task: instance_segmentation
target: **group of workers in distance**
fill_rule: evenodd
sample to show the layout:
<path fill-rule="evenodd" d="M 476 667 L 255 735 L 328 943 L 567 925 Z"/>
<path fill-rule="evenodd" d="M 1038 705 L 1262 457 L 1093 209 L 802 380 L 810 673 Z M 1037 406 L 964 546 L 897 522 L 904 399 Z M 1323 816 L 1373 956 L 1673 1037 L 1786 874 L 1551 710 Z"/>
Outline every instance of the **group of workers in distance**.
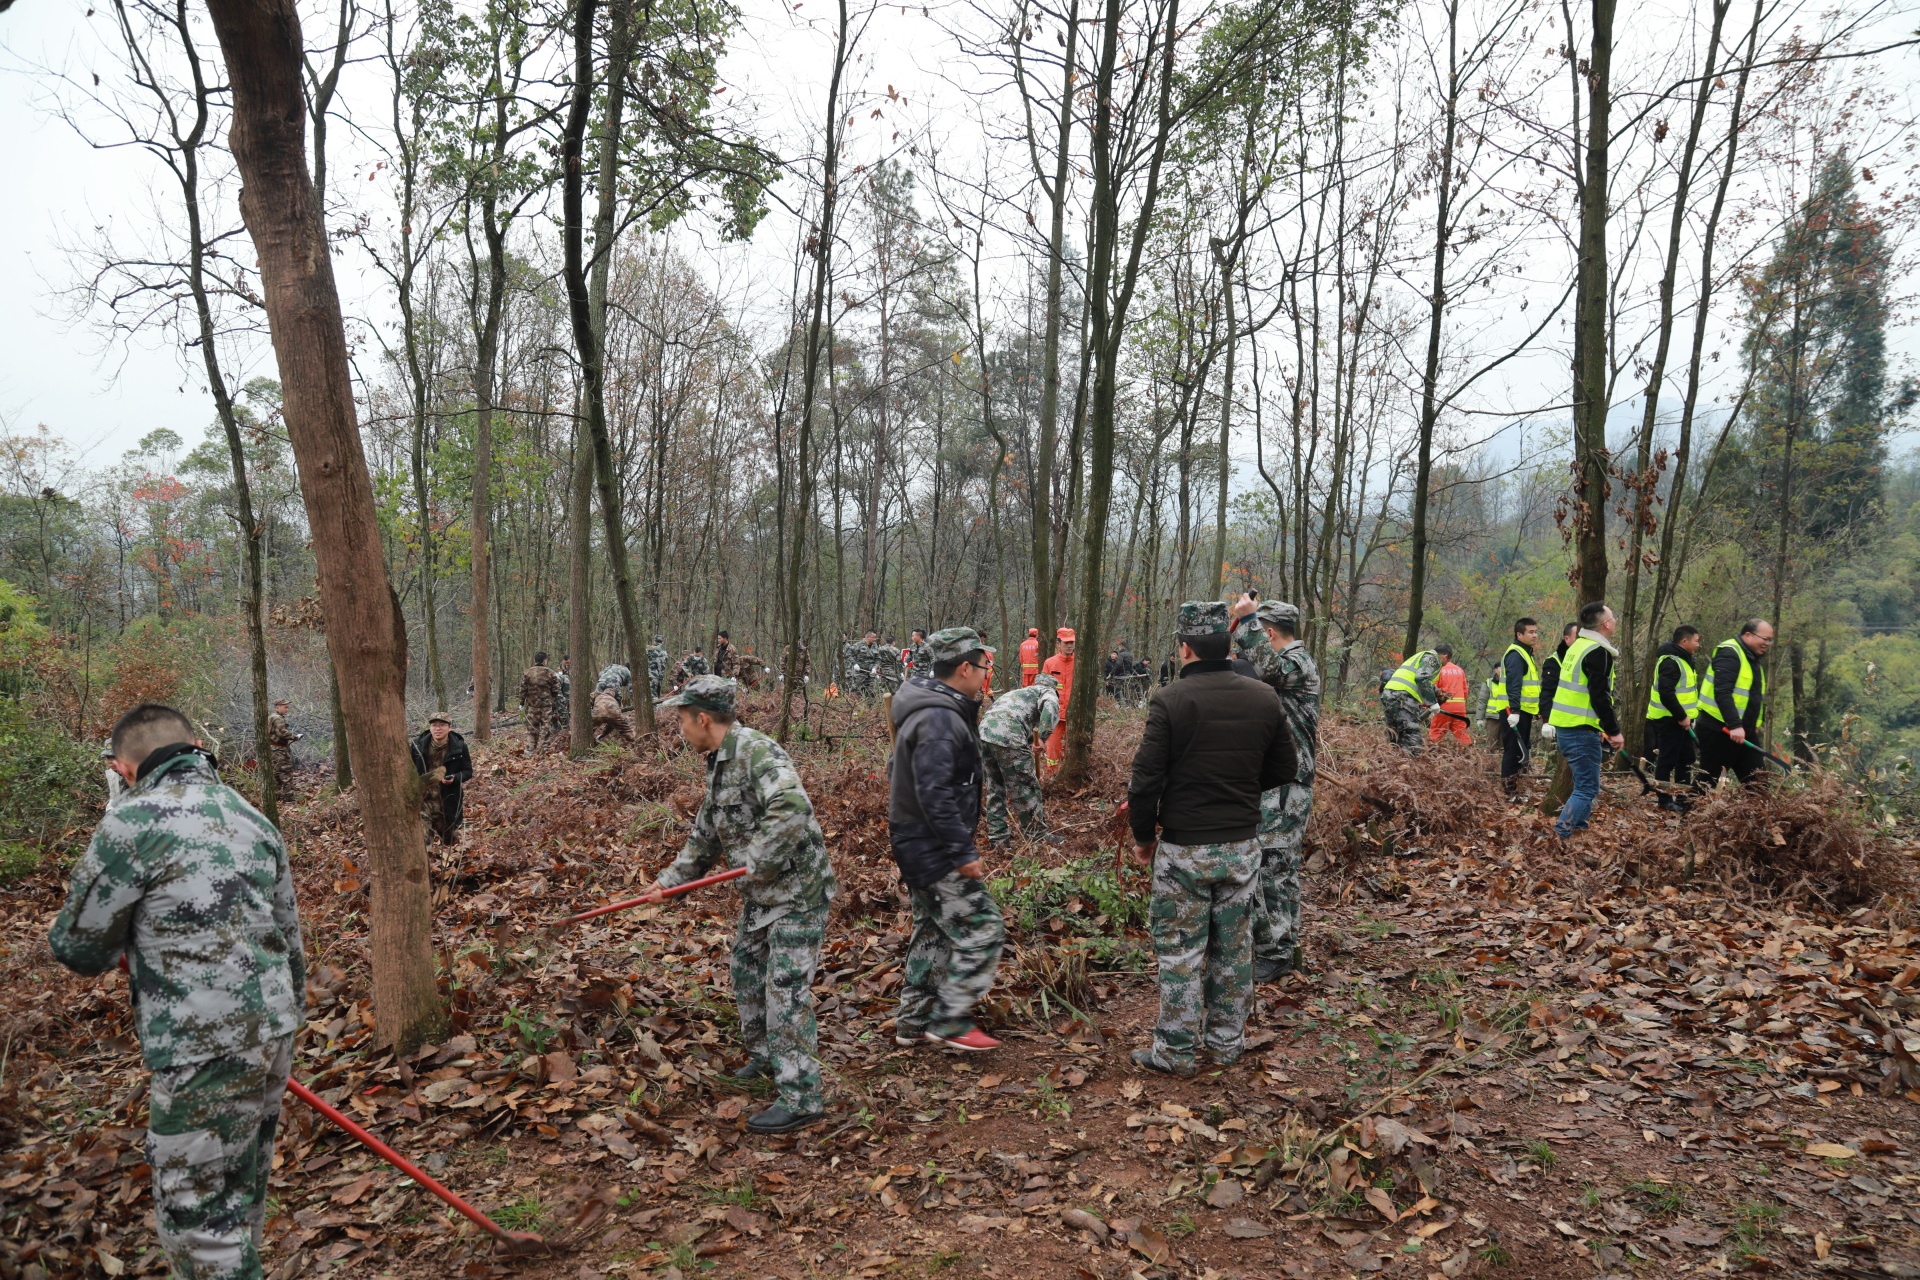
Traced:
<path fill-rule="evenodd" d="M 1502 786 L 1517 799 L 1519 778 L 1531 759 L 1535 730 L 1555 746 L 1568 766 L 1573 789 L 1555 821 L 1555 832 L 1563 841 L 1588 826 L 1607 752 L 1624 748 L 1623 715 L 1616 698 L 1618 651 L 1613 639 L 1618 621 L 1609 605 L 1597 600 L 1583 606 L 1576 621 L 1564 626 L 1557 649 L 1539 659 L 1540 626 L 1531 616 L 1515 620 L 1511 640 L 1489 675 L 1486 714 L 1499 728 Z M 1684 813 L 1692 793 L 1714 786 L 1728 772 L 1744 785 L 1761 773 L 1769 759 L 1761 744 L 1768 691 L 1763 660 L 1775 641 L 1772 624 L 1756 616 L 1714 648 L 1703 671 L 1696 665 L 1704 637 L 1695 625 L 1679 625 L 1654 656 L 1645 719 L 1645 742 L 1654 764 L 1660 809 Z M 1411 655 L 1384 677 L 1379 700 L 1391 738 L 1416 755 L 1428 739 L 1440 740 L 1442 719 L 1456 714 L 1465 725 L 1467 692 L 1464 672 L 1451 662 L 1451 646 L 1442 643 Z"/>
<path fill-rule="evenodd" d="M 144 1060 L 153 1074 L 148 1143 L 158 1238 L 176 1274 L 208 1280 L 255 1280 L 277 1119 L 305 1006 L 305 958 L 291 872 L 280 832 L 220 777 L 215 760 L 178 709 L 146 703 L 120 717 L 109 742 L 111 768 L 124 783 L 73 869 L 68 898 L 50 933 L 53 955 L 82 975 L 127 967 Z M 1179 676 L 1152 697 L 1127 792 L 1133 857 L 1152 872 L 1150 927 L 1159 964 L 1160 1011 L 1150 1041 L 1131 1053 L 1139 1069 L 1188 1077 L 1202 1056 L 1224 1066 L 1239 1060 L 1255 983 L 1279 978 L 1299 964 L 1299 850 L 1311 808 L 1320 683 L 1291 604 L 1242 599 L 1185 602 L 1177 613 Z M 1048 840 L 1033 757 L 1035 739 L 1055 741 L 1073 670 L 1072 640 L 983 712 L 993 653 L 973 628 L 951 626 L 923 638 L 925 658 L 894 700 L 887 823 L 891 848 L 912 906 L 900 1001 L 883 1028 L 903 1051 L 928 1046 L 976 1054 L 1000 1047 L 974 1015 L 994 981 L 1006 932 L 975 834 L 985 811 L 990 853 L 1010 843 L 1014 818 L 1029 841 Z M 655 704 L 675 716 L 683 743 L 705 756 L 705 795 L 677 857 L 655 877 L 650 893 L 684 884 L 722 867 L 743 870 L 731 968 L 740 1029 L 738 1079 L 768 1081 L 774 1101 L 744 1122 L 752 1133 L 779 1134 L 819 1123 L 826 1111 L 811 990 L 837 885 L 825 838 L 795 764 L 774 739 L 740 722 L 737 681 L 703 673 Z M 443 714 L 411 745 L 423 783 L 456 789 L 472 765 Z"/>

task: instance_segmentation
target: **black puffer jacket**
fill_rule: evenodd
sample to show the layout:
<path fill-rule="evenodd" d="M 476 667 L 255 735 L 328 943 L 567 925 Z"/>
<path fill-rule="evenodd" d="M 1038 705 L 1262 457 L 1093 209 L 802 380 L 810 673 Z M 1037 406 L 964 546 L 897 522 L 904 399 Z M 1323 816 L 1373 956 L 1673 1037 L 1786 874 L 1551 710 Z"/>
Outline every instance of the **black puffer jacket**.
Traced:
<path fill-rule="evenodd" d="M 462 823 L 464 815 L 464 783 L 473 777 L 473 768 L 470 752 L 464 738 L 456 730 L 449 733 L 443 764 L 446 770 L 446 777 L 441 787 L 441 810 L 447 828 L 456 828 Z M 431 730 L 419 732 L 412 740 L 411 747 L 417 775 L 425 775 L 428 771 L 427 762 L 432 745 Z"/>
<path fill-rule="evenodd" d="M 976 724 L 981 703 L 930 677 L 914 676 L 894 695 L 891 714 L 897 733 L 890 765 L 889 833 L 894 856 L 908 885 L 926 888 L 977 857 L 973 836 L 980 818 L 982 776 Z"/>
<path fill-rule="evenodd" d="M 1133 766 L 1129 789 L 1129 822 L 1136 843 L 1145 845 L 1161 835 L 1176 844 L 1233 842 L 1253 838 L 1258 828 L 1261 793 L 1294 779 L 1299 766 L 1278 696 L 1265 682 L 1237 674 L 1228 660 L 1188 662 L 1175 682 L 1155 693 Z"/>

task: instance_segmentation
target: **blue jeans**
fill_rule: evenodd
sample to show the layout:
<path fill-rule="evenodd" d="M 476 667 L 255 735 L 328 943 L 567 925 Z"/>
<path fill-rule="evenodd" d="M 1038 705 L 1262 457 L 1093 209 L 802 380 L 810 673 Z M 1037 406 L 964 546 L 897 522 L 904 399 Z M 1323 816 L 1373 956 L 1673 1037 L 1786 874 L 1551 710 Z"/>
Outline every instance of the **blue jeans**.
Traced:
<path fill-rule="evenodd" d="M 1598 729 L 1589 726 L 1558 729 L 1557 747 L 1568 765 L 1573 779 L 1572 792 L 1562 809 L 1555 824 L 1555 832 L 1564 840 L 1574 832 L 1585 828 L 1601 787 L 1601 770 L 1605 752 L 1605 743 Z"/>

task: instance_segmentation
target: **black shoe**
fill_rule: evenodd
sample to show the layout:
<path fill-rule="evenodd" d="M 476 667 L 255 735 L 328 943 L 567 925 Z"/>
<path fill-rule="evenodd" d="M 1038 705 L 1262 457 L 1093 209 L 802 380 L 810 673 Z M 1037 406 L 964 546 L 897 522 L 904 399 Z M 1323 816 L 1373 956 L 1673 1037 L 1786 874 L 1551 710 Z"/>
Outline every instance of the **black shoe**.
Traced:
<path fill-rule="evenodd" d="M 1190 1063 L 1183 1067 L 1166 1058 L 1152 1048 L 1134 1049 L 1130 1056 L 1133 1063 L 1141 1068 L 1161 1074 L 1185 1078 L 1195 1075 L 1195 1067 Z"/>
<path fill-rule="evenodd" d="M 1254 976 L 1257 984 L 1263 984 L 1275 981 L 1294 971 L 1296 967 L 1295 960 L 1291 957 L 1283 959 L 1256 958 Z"/>
<path fill-rule="evenodd" d="M 729 1077 L 735 1081 L 752 1082 L 772 1079 L 771 1067 L 764 1061 L 755 1059 L 750 1061 Z"/>
<path fill-rule="evenodd" d="M 746 1124 L 749 1131 L 762 1134 L 781 1134 L 805 1127 L 824 1120 L 825 1112 L 797 1114 L 788 1110 L 783 1104 L 777 1103 L 771 1107 L 751 1117 Z"/>

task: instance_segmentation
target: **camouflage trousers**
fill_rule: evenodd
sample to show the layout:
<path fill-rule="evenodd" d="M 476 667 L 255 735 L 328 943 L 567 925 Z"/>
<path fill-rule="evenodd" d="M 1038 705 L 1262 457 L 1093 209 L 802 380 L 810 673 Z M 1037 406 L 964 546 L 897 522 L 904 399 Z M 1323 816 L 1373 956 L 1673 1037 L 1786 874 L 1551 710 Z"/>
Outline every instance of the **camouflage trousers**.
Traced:
<path fill-rule="evenodd" d="M 1256 960 L 1291 961 L 1300 938 L 1300 877 L 1303 844 L 1312 806 L 1312 787 L 1296 783 L 1266 791 L 1262 796 L 1260 829 L 1261 863 L 1256 891 L 1251 904 L 1253 949 Z"/>
<path fill-rule="evenodd" d="M 275 1134 L 291 1060 L 293 1036 L 286 1036 L 237 1054 L 153 1072 L 146 1157 L 152 1169 L 157 1235 L 175 1276 L 183 1280 L 260 1280 L 262 1270 L 259 1253 Z"/>
<path fill-rule="evenodd" d="M 1415 699 L 1395 689 L 1381 694 L 1380 700 L 1389 734 L 1395 743 L 1410 754 L 1419 755 L 1426 746 L 1429 722 L 1424 707 Z"/>
<path fill-rule="evenodd" d="M 290 746 L 282 744 L 270 745 L 270 757 L 277 795 L 284 796 L 291 792 L 295 769 Z"/>
<path fill-rule="evenodd" d="M 736 933 L 730 966 L 743 1043 L 753 1061 L 766 1064 L 781 1103 L 796 1114 L 814 1114 L 823 1110 L 816 1021 L 811 987 L 819 960 L 830 906 L 824 902 L 816 907 L 796 908 L 759 929 L 748 928 L 750 909 L 743 911 Z"/>
<path fill-rule="evenodd" d="M 1262 857 L 1258 838 L 1229 843 L 1184 845 L 1162 842 L 1154 858 L 1150 929 L 1158 959 L 1160 1008 L 1153 1046 L 1161 1058 L 1179 1068 L 1191 1067 L 1201 1046 L 1221 1062 L 1239 1057 L 1253 993 L 1252 909 Z"/>
<path fill-rule="evenodd" d="M 596 707 L 592 719 L 594 738 L 596 744 L 611 737 L 629 744 L 635 743 L 636 737 L 631 720 L 625 712 L 606 710 Z"/>
<path fill-rule="evenodd" d="M 539 701 L 522 704 L 525 731 L 529 752 L 537 752 L 550 743 L 562 725 L 555 717 L 553 704 L 543 698 Z"/>
<path fill-rule="evenodd" d="M 904 968 L 902 996 L 896 1012 L 896 1035 L 912 1035 L 927 1031 L 943 1036 L 962 1036 L 975 1025 L 971 1010 L 993 985 L 1005 934 L 1002 917 L 983 880 L 964 878 L 956 870 L 927 888 L 911 887 L 912 927 Z"/>
<path fill-rule="evenodd" d="M 1011 838 L 1012 826 L 1009 809 L 1017 816 L 1024 833 L 1029 840 L 1041 840 L 1047 837 L 1041 785 L 1030 748 L 981 743 L 985 788 L 985 814 L 987 833 L 990 843 L 999 844 Z"/>

